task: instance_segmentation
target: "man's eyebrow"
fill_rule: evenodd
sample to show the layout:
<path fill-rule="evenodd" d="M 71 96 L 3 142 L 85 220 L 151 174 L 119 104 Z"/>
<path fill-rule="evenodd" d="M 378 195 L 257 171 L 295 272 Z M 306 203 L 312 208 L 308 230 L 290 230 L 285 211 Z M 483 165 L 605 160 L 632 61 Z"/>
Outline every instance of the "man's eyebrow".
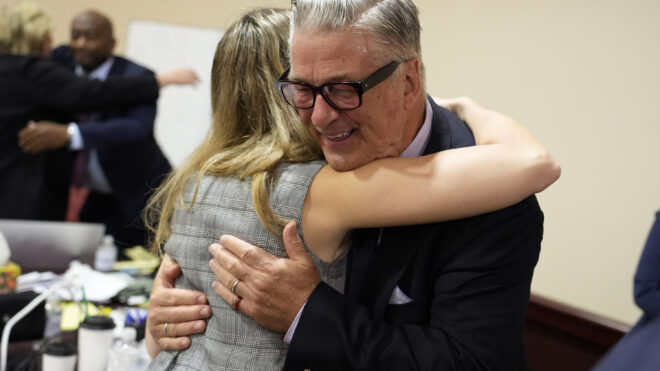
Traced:
<path fill-rule="evenodd" d="M 341 74 L 339 75 L 331 76 L 331 77 L 322 82 L 319 86 L 325 84 L 330 83 L 345 82 L 354 81 L 358 81 L 353 79 L 352 79 L 346 74 Z M 299 82 L 303 82 L 311 84 L 311 82 L 301 79 L 290 73 L 288 79 L 291 81 Z"/>

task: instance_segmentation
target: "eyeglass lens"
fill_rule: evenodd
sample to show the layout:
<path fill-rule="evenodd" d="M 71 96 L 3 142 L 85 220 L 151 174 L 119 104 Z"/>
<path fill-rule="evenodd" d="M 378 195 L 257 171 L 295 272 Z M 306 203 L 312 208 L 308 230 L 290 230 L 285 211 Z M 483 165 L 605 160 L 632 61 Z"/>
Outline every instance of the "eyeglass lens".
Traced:
<path fill-rule="evenodd" d="M 336 84 L 327 84 L 320 88 L 322 94 L 330 104 L 342 109 L 348 109 L 357 107 L 360 103 L 360 98 L 355 86 L 338 83 Z M 282 86 L 282 91 L 287 101 L 296 108 L 310 108 L 314 105 L 316 93 L 313 88 L 307 86 L 299 83 L 289 83 Z"/>
<path fill-rule="evenodd" d="M 288 103 L 296 108 L 303 109 L 308 109 L 314 107 L 316 96 L 320 93 L 328 104 L 334 108 L 346 110 L 356 108 L 361 105 L 361 95 L 372 87 L 378 84 L 391 75 L 400 62 L 394 61 L 380 69 L 362 81 L 329 83 L 317 87 L 306 83 L 277 80 L 282 94 Z M 283 73 L 283 77 L 289 72 Z"/>

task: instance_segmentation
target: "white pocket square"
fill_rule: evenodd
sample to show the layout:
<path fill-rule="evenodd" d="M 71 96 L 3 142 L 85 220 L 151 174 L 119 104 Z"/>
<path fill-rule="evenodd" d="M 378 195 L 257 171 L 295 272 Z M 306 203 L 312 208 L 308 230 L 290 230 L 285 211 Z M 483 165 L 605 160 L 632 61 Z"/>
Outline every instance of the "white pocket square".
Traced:
<path fill-rule="evenodd" d="M 388 304 L 392 304 L 399 305 L 406 304 L 411 302 L 414 300 L 409 297 L 400 289 L 398 285 L 397 285 L 393 291 L 389 299 Z"/>

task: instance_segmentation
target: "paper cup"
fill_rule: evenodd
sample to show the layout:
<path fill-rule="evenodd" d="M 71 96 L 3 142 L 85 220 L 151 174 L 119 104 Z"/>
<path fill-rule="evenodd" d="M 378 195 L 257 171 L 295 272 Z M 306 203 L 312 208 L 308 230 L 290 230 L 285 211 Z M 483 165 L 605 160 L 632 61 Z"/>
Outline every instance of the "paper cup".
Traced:
<path fill-rule="evenodd" d="M 74 371 L 77 355 L 76 349 L 74 345 L 58 342 L 47 344 L 42 357 L 42 371 Z"/>
<path fill-rule="evenodd" d="M 78 348 L 79 354 L 78 371 L 105 371 L 107 366 L 108 354 L 109 349 L 111 349 L 113 341 L 113 332 L 115 325 L 111 318 L 102 316 L 95 316 L 89 318 L 82 322 L 78 331 Z"/>

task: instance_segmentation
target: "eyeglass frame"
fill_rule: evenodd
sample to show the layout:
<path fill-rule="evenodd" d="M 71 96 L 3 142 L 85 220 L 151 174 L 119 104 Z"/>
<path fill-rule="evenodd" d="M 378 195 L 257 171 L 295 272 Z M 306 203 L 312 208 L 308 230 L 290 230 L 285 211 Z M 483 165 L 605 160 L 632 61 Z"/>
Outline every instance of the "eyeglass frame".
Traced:
<path fill-rule="evenodd" d="M 390 77 L 402 62 L 398 60 L 394 60 L 362 80 L 358 81 L 331 82 L 316 86 L 306 82 L 286 80 L 290 71 L 288 67 L 275 82 L 275 86 L 287 104 L 297 109 L 310 109 L 314 107 L 317 95 L 320 94 L 329 106 L 337 110 L 350 110 L 358 108 L 362 105 L 362 95 L 385 80 Z M 354 88 L 358 96 L 359 101 L 357 106 L 349 108 L 340 108 L 326 96 L 325 88 L 332 85 L 349 85 Z M 312 90 L 313 98 L 310 107 L 297 107 L 289 101 L 284 93 L 283 88 L 284 84 L 296 84 L 304 86 Z"/>

